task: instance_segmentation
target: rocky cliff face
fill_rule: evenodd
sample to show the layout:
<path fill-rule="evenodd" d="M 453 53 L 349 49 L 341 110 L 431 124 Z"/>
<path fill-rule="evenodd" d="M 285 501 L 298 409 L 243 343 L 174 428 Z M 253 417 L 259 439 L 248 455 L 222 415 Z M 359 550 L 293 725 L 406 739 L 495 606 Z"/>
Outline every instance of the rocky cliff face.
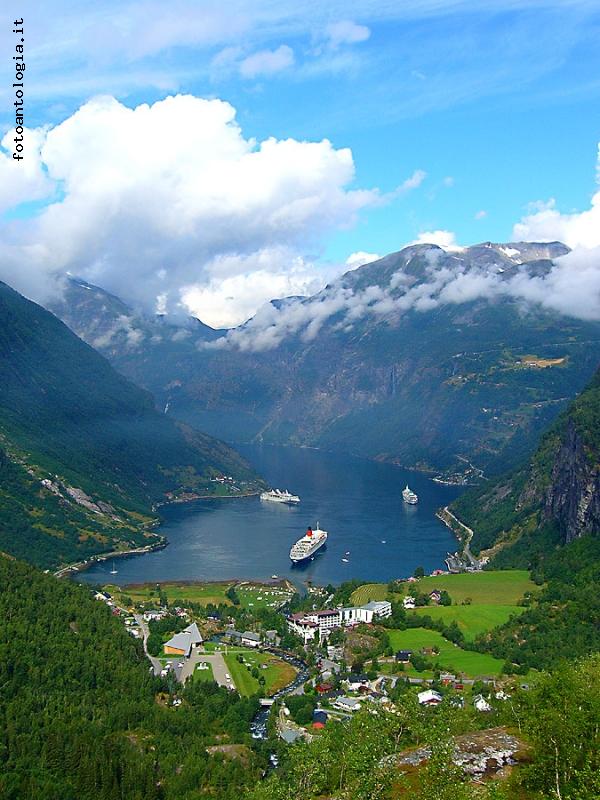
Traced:
<path fill-rule="evenodd" d="M 582 436 L 578 433 L 574 420 L 569 418 L 564 437 L 557 453 L 551 475 L 550 484 L 545 494 L 542 515 L 544 521 L 556 522 L 566 543 L 589 533 L 600 532 L 600 465 L 595 454 L 586 447 Z"/>
<path fill-rule="evenodd" d="M 451 505 L 456 515 L 474 530 L 473 545 L 475 552 L 491 548 L 494 554 L 504 551 L 501 559 L 506 559 L 508 551 L 517 547 L 521 558 L 540 545 L 542 538 L 550 532 L 552 540 L 567 544 L 583 536 L 600 533 L 600 369 L 588 386 L 559 417 L 542 438 L 535 452 L 522 467 L 478 489 L 468 492 Z"/>

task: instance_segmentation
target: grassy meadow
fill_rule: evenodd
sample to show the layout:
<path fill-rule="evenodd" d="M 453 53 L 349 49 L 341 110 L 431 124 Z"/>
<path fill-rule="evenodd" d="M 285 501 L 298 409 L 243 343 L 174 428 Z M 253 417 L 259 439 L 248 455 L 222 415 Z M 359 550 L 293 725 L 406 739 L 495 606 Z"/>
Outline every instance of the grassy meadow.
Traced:
<path fill-rule="evenodd" d="M 240 601 L 240 605 L 245 608 L 254 609 L 271 607 L 275 608 L 291 597 L 291 591 L 279 584 L 240 583 L 230 581 L 226 582 L 169 582 L 158 584 L 144 584 L 124 586 L 110 585 L 103 586 L 119 603 L 125 605 L 158 604 L 159 590 L 165 595 L 170 605 L 184 606 L 194 604 L 206 606 L 210 604 L 231 606 L 232 602 L 227 596 L 227 591 L 233 586 Z M 131 599 L 131 604 L 125 601 Z"/>
<path fill-rule="evenodd" d="M 417 616 L 429 616 L 435 620 L 441 620 L 446 626 L 455 621 L 467 641 L 473 641 L 477 635 L 491 630 L 507 622 L 510 617 L 522 613 L 525 609 L 521 607 L 512 605 L 481 605 L 430 606 L 417 609 L 412 613 Z"/>
<path fill-rule="evenodd" d="M 212 666 L 209 662 L 204 662 L 208 664 L 208 669 L 200 669 L 196 666 L 192 677 L 193 682 L 210 682 L 214 681 L 214 676 Z"/>
<path fill-rule="evenodd" d="M 289 664 L 269 654 L 255 652 L 250 650 L 243 650 L 243 656 L 250 669 L 244 663 L 240 663 L 237 659 L 237 653 L 228 653 L 224 658 L 229 673 L 239 693 L 243 696 L 251 696 L 259 692 L 267 696 L 273 694 L 293 680 L 297 671 Z M 262 688 L 257 679 L 252 676 L 250 671 L 253 667 L 257 667 L 260 675 L 264 676 L 266 683 Z"/>
<path fill-rule="evenodd" d="M 436 589 L 445 590 L 450 594 L 453 604 L 460 604 L 469 601 L 473 604 L 515 606 L 525 593 L 540 590 L 530 579 L 529 574 L 526 570 L 498 570 L 456 574 L 446 574 L 434 577 L 424 577 L 413 583 L 406 582 L 402 584 L 407 595 L 412 589 L 424 593 Z M 388 593 L 387 583 L 372 583 L 358 587 L 351 595 L 351 602 L 355 605 L 362 605 L 370 600 L 377 600 L 397 598 L 401 595 Z"/>
<path fill-rule="evenodd" d="M 474 678 L 499 675 L 504 662 L 489 655 L 464 650 L 450 642 L 437 632 L 421 628 L 414 628 L 403 630 L 388 630 L 390 642 L 395 651 L 402 649 L 419 653 L 422 648 L 437 647 L 440 655 L 432 656 L 433 661 L 438 662 L 443 668 L 456 673 L 463 673 L 468 677 Z"/>

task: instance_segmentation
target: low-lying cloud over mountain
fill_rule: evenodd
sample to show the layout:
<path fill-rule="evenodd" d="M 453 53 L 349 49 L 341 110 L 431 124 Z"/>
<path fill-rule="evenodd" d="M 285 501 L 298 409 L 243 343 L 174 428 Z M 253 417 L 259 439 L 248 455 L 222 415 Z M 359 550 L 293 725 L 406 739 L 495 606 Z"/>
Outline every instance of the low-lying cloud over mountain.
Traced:
<path fill-rule="evenodd" d="M 386 268 L 391 256 L 380 261 L 381 281 L 364 286 L 353 284 L 346 276 L 310 299 L 294 298 L 285 303 L 265 304 L 247 324 L 230 331 L 224 337 L 201 346 L 212 348 L 233 348 L 258 351 L 277 347 L 286 337 L 298 335 L 307 343 L 315 338 L 325 323 L 333 323 L 338 330 L 350 331 L 356 322 L 369 318 L 395 320 L 407 311 L 425 312 L 447 304 L 457 305 L 479 300 L 513 299 L 522 303 L 524 308 L 533 305 L 579 319 L 600 321 L 600 262 L 597 251 L 581 250 L 570 252 L 558 243 L 538 246 L 525 243 L 495 245 L 489 244 L 473 248 L 442 248 L 435 245 L 415 245 L 402 251 L 404 265 L 390 274 Z M 428 265 L 423 276 L 418 279 L 406 269 L 413 255 L 424 255 Z M 474 255 L 484 248 L 489 250 L 489 257 Z M 377 273 L 372 271 L 370 280 L 377 280 Z"/>

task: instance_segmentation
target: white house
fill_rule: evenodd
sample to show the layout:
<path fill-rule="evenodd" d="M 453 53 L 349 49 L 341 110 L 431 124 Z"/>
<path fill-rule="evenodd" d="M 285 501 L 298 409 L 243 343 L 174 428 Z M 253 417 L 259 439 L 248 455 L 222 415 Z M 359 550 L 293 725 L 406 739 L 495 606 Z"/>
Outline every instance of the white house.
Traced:
<path fill-rule="evenodd" d="M 361 702 L 357 698 L 347 697 L 339 697 L 332 702 L 332 706 L 338 710 L 352 713 L 361 709 Z"/>
<path fill-rule="evenodd" d="M 411 596 L 407 596 L 403 598 L 403 607 L 406 609 L 415 609 L 416 607 L 415 598 Z"/>
<path fill-rule="evenodd" d="M 473 699 L 474 706 L 478 711 L 483 712 L 490 712 L 493 708 L 481 694 L 477 694 Z"/>
<path fill-rule="evenodd" d="M 297 613 L 290 616 L 287 620 L 287 624 L 290 630 L 301 638 L 305 644 L 309 641 L 314 639 L 318 631 L 318 626 L 316 622 L 306 616 L 302 613 Z"/>
<path fill-rule="evenodd" d="M 258 634 L 251 631 L 245 631 L 242 635 L 241 641 L 242 645 L 255 648 L 259 646 L 261 641 L 260 637 Z"/>
<path fill-rule="evenodd" d="M 438 705 L 442 702 L 443 698 L 441 694 L 434 690 L 430 689 L 418 693 L 417 695 L 419 704 L 424 705 L 431 705 L 433 706 Z"/>
<path fill-rule="evenodd" d="M 360 687 L 364 686 L 368 686 L 369 682 L 368 678 L 366 674 L 350 674 L 344 681 L 350 691 L 358 691 Z"/>
<path fill-rule="evenodd" d="M 143 617 L 146 622 L 159 620 L 163 619 L 166 615 L 166 611 L 146 611 L 143 615 Z"/>

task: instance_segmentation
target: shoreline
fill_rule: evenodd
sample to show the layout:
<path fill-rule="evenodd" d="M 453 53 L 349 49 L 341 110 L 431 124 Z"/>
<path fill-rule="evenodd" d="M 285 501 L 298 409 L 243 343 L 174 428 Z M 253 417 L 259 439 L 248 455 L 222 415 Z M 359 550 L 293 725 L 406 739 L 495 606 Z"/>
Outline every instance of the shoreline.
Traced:
<path fill-rule="evenodd" d="M 155 511 L 159 508 L 174 505 L 178 505 L 195 502 L 201 500 L 219 500 L 238 499 L 259 496 L 262 490 L 248 492 L 241 492 L 233 494 L 221 495 L 207 495 L 185 494 L 183 496 L 156 503 L 152 506 L 152 511 Z"/>
<path fill-rule="evenodd" d="M 90 558 L 79 562 L 75 562 L 65 566 L 54 572 L 53 575 L 58 578 L 63 578 L 73 573 L 77 573 L 85 571 L 96 564 L 112 559 L 124 557 L 132 555 L 140 555 L 164 549 L 168 546 L 168 540 L 164 537 L 160 537 L 159 541 L 145 546 L 129 549 L 131 550 L 114 551 L 107 553 L 103 553 L 91 556 Z"/>
<path fill-rule="evenodd" d="M 457 562 L 462 558 L 464 563 L 466 561 L 471 569 L 480 570 L 487 560 L 474 557 L 470 549 L 470 544 L 474 534 L 474 531 L 462 522 L 450 509 L 446 506 L 437 510 L 435 516 L 447 526 L 453 533 L 462 546 L 461 549 L 454 554 L 449 554 L 446 563 L 450 570 L 450 566 L 448 562 L 453 557 Z M 462 537 L 458 531 L 457 527 L 464 532 Z M 464 572 L 464 569 L 459 570 Z"/>
<path fill-rule="evenodd" d="M 55 577 L 62 578 L 74 573 L 83 572 L 96 564 L 110 559 L 124 557 L 132 555 L 141 555 L 166 548 L 169 543 L 167 537 L 156 533 L 152 533 L 152 529 L 159 527 L 163 521 L 156 517 L 144 528 L 159 540 L 151 544 L 126 550 L 95 554 L 84 560 L 68 564 L 53 572 Z M 199 500 L 218 499 L 218 500 L 239 499 L 260 495 L 260 490 L 251 492 L 239 493 L 231 495 L 218 495 L 188 496 L 153 504 L 151 511 L 156 512 L 158 508 L 174 505 L 189 503 Z"/>
<path fill-rule="evenodd" d="M 262 579 L 239 579 L 234 577 L 226 579 L 188 579 L 157 581 L 150 581 L 122 584 L 116 584 L 120 590 L 144 588 L 150 586 L 183 586 L 187 587 L 200 586 L 215 586 L 229 584 L 236 586 L 250 585 L 257 586 L 271 586 L 283 585 L 287 589 L 296 593 L 296 588 L 289 579 L 284 577 L 270 580 Z"/>

